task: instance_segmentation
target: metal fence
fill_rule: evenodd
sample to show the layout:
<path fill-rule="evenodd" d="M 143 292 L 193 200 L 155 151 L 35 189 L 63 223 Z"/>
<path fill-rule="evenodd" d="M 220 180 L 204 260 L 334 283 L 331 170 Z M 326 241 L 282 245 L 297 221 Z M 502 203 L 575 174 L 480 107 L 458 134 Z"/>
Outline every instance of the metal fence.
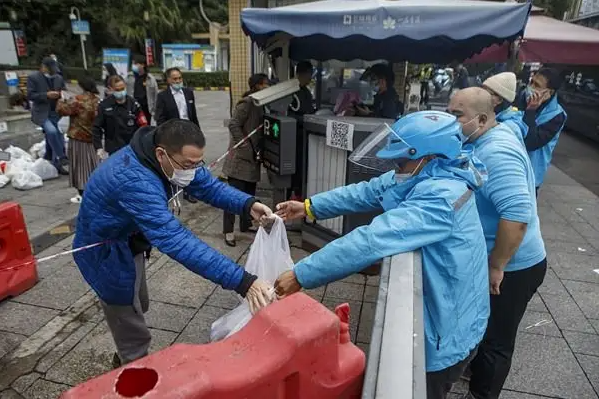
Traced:
<path fill-rule="evenodd" d="M 423 314 L 422 269 L 421 251 L 416 251 L 398 255 L 385 259 L 381 271 L 377 303 L 363 390 L 362 399 L 426 399 L 426 385 Z"/>

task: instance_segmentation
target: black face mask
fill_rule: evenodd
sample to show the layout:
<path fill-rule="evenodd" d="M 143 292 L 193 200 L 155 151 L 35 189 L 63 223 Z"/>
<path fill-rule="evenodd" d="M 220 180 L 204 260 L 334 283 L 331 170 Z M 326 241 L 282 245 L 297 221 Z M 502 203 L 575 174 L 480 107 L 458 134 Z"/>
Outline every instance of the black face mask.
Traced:
<path fill-rule="evenodd" d="M 511 106 L 511 103 L 506 100 L 503 100 L 503 102 L 496 106 L 494 110 L 496 115 L 500 113 L 506 109 Z"/>

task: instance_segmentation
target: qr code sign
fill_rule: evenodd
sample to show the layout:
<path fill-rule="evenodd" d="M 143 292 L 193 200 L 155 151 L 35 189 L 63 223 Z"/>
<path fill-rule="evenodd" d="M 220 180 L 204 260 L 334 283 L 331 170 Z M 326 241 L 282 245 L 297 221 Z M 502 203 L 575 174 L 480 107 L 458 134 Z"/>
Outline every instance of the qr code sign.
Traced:
<path fill-rule="evenodd" d="M 355 125 L 339 121 L 331 120 L 327 120 L 327 129 L 326 133 L 327 145 L 333 147 L 349 151 L 353 151 L 353 140 L 354 126 Z"/>

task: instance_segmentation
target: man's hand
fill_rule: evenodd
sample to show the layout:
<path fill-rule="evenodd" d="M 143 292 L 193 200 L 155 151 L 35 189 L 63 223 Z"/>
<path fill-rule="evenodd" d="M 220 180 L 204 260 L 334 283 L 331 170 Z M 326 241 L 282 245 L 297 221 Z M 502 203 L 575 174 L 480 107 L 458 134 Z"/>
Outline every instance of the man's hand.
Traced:
<path fill-rule="evenodd" d="M 534 92 L 533 92 L 527 103 L 527 109 L 534 110 L 538 109 L 541 104 L 546 100 L 546 97 L 548 93 L 549 92 L 545 91 L 540 92 L 536 91 Z"/>
<path fill-rule="evenodd" d="M 272 287 L 264 281 L 258 279 L 254 281 L 254 282 L 247 292 L 246 296 L 250 309 L 251 313 L 254 314 L 262 308 L 266 306 L 271 303 L 274 298 L 274 293 Z"/>
<path fill-rule="evenodd" d="M 47 92 L 47 98 L 53 100 L 55 100 L 61 97 L 61 93 L 58 91 L 51 91 Z"/>
<path fill-rule="evenodd" d="M 305 218 L 306 216 L 305 206 L 304 203 L 297 201 L 288 201 L 280 203 L 276 206 L 276 214 L 280 217 L 285 221 L 290 221 L 298 219 Z"/>
<path fill-rule="evenodd" d="M 100 161 L 103 161 L 109 158 L 109 154 L 103 149 L 101 148 L 97 150 L 97 156 Z"/>
<path fill-rule="evenodd" d="M 503 269 L 493 266 L 489 266 L 489 271 L 490 293 L 493 295 L 500 295 L 500 288 L 504 275 Z"/>
<path fill-rule="evenodd" d="M 259 202 L 255 202 L 252 207 L 250 213 L 253 219 L 259 222 L 261 226 L 266 226 L 270 224 L 274 221 L 274 216 L 272 210 L 267 206 Z"/>
<path fill-rule="evenodd" d="M 296 277 L 295 273 L 291 269 L 281 274 L 277 279 L 275 283 L 275 291 L 279 299 L 283 298 L 294 293 L 299 292 L 302 288 Z"/>

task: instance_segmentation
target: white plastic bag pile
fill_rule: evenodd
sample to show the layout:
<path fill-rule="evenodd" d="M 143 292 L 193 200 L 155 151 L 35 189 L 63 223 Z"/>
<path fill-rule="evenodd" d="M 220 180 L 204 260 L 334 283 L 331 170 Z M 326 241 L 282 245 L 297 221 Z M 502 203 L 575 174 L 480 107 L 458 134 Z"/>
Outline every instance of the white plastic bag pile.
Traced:
<path fill-rule="evenodd" d="M 257 233 L 249 253 L 245 268 L 249 272 L 258 276 L 258 278 L 269 283 L 273 284 L 282 272 L 293 269 L 294 265 L 291 255 L 284 222 L 281 218 L 276 217 L 269 234 L 264 228 L 260 227 Z M 218 341 L 228 337 L 237 332 L 247 324 L 252 317 L 247 300 L 243 300 L 240 305 L 225 315 L 218 319 L 212 324 L 210 336 L 211 341 Z"/>
<path fill-rule="evenodd" d="M 11 154 L 11 160 L 6 162 L 0 170 L 0 187 L 5 187 L 10 181 L 15 189 L 22 190 L 28 190 L 41 187 L 43 186 L 43 181 L 53 179 L 59 177 L 58 172 L 51 162 L 42 158 L 45 153 L 45 142 L 34 144 L 29 152 L 17 147 L 11 145 L 5 151 Z"/>

